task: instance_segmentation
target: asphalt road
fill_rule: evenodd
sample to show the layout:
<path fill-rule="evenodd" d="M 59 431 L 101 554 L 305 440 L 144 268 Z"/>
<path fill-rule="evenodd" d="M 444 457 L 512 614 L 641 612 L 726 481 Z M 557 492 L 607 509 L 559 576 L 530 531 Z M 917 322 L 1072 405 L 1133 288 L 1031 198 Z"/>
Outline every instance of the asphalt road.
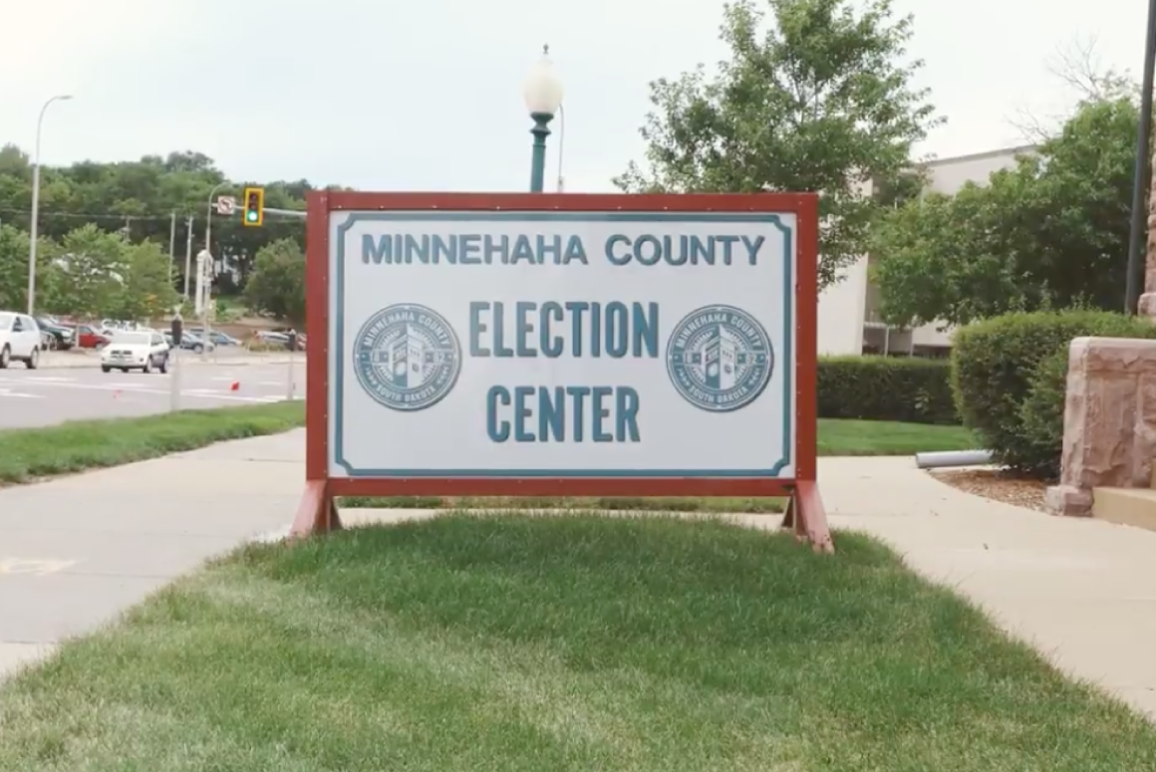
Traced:
<path fill-rule="evenodd" d="M 101 373 L 98 360 L 94 357 L 92 367 L 26 370 L 19 362 L 0 372 L 0 428 L 30 427 L 51 425 L 70 420 L 135 416 L 168 412 L 170 408 L 173 374 L 143 374 L 138 371 Z M 181 409 L 199 409 L 280 401 L 289 397 L 289 364 L 229 364 L 225 358 L 221 363 L 189 365 L 182 368 L 179 376 L 180 394 Z M 305 371 L 303 361 L 293 365 L 295 399 L 304 398 Z"/>

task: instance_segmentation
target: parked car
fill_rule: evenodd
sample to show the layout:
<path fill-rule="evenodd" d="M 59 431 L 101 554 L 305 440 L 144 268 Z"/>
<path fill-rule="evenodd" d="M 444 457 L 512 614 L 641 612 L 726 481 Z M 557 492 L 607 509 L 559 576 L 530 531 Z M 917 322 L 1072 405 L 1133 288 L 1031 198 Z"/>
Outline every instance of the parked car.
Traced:
<path fill-rule="evenodd" d="M 101 353 L 101 369 L 105 374 L 116 368 L 126 373 L 129 369 L 139 369 L 148 374 L 155 368 L 162 373 L 167 373 L 169 358 L 169 347 L 161 333 L 149 330 L 136 330 L 134 331 L 117 331 Z"/>
<path fill-rule="evenodd" d="M 111 336 L 105 334 L 92 325 L 88 324 L 83 324 L 78 327 L 79 333 L 77 339 L 77 345 L 83 349 L 99 349 L 107 345 L 111 339 Z"/>
<path fill-rule="evenodd" d="M 0 312 L 0 369 L 6 369 L 12 361 L 23 361 L 28 369 L 34 369 L 38 366 L 41 342 L 41 332 L 36 322 L 32 317 L 14 312 Z"/>
<path fill-rule="evenodd" d="M 207 337 L 210 342 L 216 346 L 232 346 L 241 345 L 241 341 L 219 330 L 211 329 Z M 206 339 L 204 328 L 200 327 L 187 328 L 186 331 L 193 334 L 202 339 Z"/>
<path fill-rule="evenodd" d="M 75 343 L 75 330 L 60 323 L 56 318 L 49 316 L 37 316 L 35 319 L 41 331 L 44 344 L 43 348 L 65 350 L 71 349 Z"/>
<path fill-rule="evenodd" d="M 211 342 L 206 342 L 199 336 L 187 330 L 182 332 L 182 338 L 180 346 L 181 350 L 189 350 L 199 354 L 203 353 L 207 350 L 212 351 L 216 346 Z M 166 343 L 171 349 L 173 346 L 171 332 L 166 331 L 163 336 Z"/>

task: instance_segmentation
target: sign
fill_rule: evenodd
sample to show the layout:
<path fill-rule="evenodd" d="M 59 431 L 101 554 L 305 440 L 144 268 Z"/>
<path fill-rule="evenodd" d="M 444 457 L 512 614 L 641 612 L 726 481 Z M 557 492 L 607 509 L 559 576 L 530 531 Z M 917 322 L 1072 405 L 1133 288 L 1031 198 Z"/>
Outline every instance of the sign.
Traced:
<path fill-rule="evenodd" d="M 217 212 L 220 215 L 232 215 L 236 209 L 236 198 L 232 196 L 218 196 L 216 204 Z"/>
<path fill-rule="evenodd" d="M 831 544 L 815 483 L 816 201 L 813 195 L 654 196 L 387 194 L 322 192 L 311 198 L 307 222 L 307 334 L 311 341 L 307 384 L 308 482 L 305 529 L 334 525 L 333 495 L 782 495 L 791 497 L 791 525 L 824 549 Z"/>

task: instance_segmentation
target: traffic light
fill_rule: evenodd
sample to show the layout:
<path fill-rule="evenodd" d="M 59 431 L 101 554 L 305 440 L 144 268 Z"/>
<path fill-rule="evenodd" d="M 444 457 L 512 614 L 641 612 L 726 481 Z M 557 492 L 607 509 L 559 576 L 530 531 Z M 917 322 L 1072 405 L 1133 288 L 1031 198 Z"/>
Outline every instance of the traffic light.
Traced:
<path fill-rule="evenodd" d="M 263 204 L 264 200 L 264 192 L 263 188 L 255 187 L 245 188 L 244 194 L 243 225 L 254 227 L 263 225 L 264 208 Z"/>

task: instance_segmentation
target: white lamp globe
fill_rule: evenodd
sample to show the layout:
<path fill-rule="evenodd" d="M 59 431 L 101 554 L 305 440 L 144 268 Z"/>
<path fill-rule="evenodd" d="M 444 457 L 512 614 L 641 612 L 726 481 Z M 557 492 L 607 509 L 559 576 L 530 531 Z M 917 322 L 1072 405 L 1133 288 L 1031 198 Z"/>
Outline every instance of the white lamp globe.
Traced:
<path fill-rule="evenodd" d="M 556 115 L 563 100 L 563 88 L 561 82 L 555 74 L 552 61 L 545 51 L 542 56 L 532 69 L 526 79 L 523 91 L 525 102 L 530 114 L 543 114 L 552 116 Z"/>

